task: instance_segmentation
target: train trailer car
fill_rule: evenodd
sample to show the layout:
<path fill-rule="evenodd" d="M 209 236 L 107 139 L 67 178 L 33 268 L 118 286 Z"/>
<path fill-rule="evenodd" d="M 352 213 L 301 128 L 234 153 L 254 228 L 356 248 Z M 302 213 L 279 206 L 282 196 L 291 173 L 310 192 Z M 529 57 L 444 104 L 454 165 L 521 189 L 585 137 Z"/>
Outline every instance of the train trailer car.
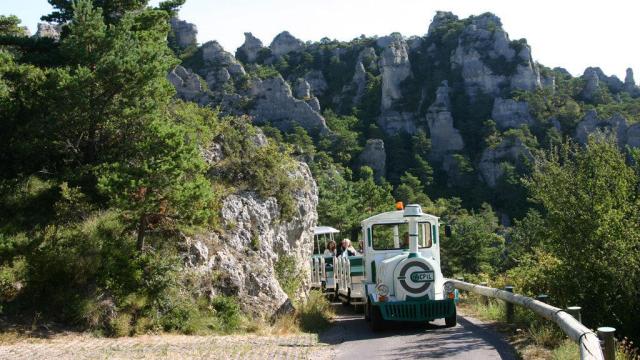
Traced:
<path fill-rule="evenodd" d="M 335 257 L 331 255 L 325 255 L 325 251 L 329 242 L 334 241 L 334 236 L 340 232 L 336 229 L 328 226 L 317 226 L 314 230 L 314 249 L 311 261 L 311 287 L 318 289 L 332 296 L 337 296 L 336 291 L 336 280 L 334 268 Z"/>
<path fill-rule="evenodd" d="M 456 326 L 456 293 L 452 286 L 446 285 L 440 267 L 439 218 L 423 213 L 419 204 L 408 205 L 404 209 L 399 202 L 399 210 L 378 214 L 361 222 L 364 242 L 364 254 L 362 258 L 363 272 L 362 288 L 365 302 L 365 319 L 369 321 L 373 330 L 381 330 L 389 321 L 405 321 L 426 322 L 443 318 L 447 327 Z M 355 294 L 355 288 L 352 284 L 351 294 Z"/>

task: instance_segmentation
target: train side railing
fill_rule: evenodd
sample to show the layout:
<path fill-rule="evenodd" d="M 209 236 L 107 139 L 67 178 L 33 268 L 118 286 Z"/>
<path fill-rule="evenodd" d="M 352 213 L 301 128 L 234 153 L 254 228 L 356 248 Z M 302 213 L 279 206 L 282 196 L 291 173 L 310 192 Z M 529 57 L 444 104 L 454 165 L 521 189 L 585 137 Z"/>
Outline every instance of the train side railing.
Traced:
<path fill-rule="evenodd" d="M 610 328 L 599 328 L 597 334 L 585 326 L 577 319 L 568 312 L 569 310 L 561 309 L 550 305 L 542 301 L 514 293 L 512 287 L 507 287 L 503 290 L 475 284 L 453 279 L 447 279 L 456 289 L 473 293 L 489 298 L 499 299 L 505 301 L 507 305 L 506 311 L 508 323 L 513 321 L 513 305 L 518 305 L 531 310 L 538 315 L 557 324 L 568 337 L 580 346 L 580 360 L 606 360 L 615 359 L 615 354 L 613 334 L 614 329 Z M 600 338 L 602 338 L 605 346 L 604 353 Z"/>

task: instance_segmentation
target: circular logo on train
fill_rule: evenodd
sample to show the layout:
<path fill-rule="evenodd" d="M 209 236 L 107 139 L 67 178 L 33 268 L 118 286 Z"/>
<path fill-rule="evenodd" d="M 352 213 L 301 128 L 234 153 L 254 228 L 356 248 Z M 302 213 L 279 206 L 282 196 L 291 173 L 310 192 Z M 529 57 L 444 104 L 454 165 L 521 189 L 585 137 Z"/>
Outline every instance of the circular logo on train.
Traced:
<path fill-rule="evenodd" d="M 426 264 L 420 261 L 409 261 L 403 265 L 399 273 L 398 279 L 403 289 L 412 294 L 422 294 L 429 288 L 434 279 L 434 271 Z"/>

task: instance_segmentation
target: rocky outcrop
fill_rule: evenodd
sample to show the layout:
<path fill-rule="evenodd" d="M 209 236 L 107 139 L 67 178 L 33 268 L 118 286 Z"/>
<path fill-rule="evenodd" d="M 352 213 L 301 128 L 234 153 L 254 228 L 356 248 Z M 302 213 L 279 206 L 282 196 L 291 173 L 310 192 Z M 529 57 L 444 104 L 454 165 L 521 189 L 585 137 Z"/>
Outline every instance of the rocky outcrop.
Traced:
<path fill-rule="evenodd" d="M 446 155 L 464 149 L 464 143 L 459 131 L 454 127 L 453 118 L 451 112 L 449 94 L 450 90 L 447 81 L 443 81 L 436 93 L 436 98 L 434 102 L 427 111 L 426 118 L 430 133 L 431 141 L 431 147 L 430 160 L 438 162 L 443 162 Z"/>
<path fill-rule="evenodd" d="M 370 167 L 374 171 L 374 175 L 377 180 L 385 176 L 386 176 L 386 154 L 383 139 L 368 139 L 366 143 L 365 147 L 363 151 L 359 157 L 359 166 L 366 166 Z"/>
<path fill-rule="evenodd" d="M 446 27 L 447 24 L 454 21 L 458 21 L 459 18 L 451 12 L 437 11 L 430 24 L 428 30 L 428 35 L 435 33 L 438 29 Z"/>
<path fill-rule="evenodd" d="M 183 49 L 193 45 L 197 45 L 197 29 L 196 25 L 179 19 L 175 17 L 171 17 L 170 22 L 171 28 L 177 45 Z"/>
<path fill-rule="evenodd" d="M 598 78 L 598 86 L 606 86 L 610 92 L 616 94 L 620 92 L 624 89 L 624 84 L 616 75 L 608 76 L 598 67 L 589 67 L 584 70 L 583 77 L 586 81 L 586 84 L 583 93 L 583 97 L 588 100 L 592 100 L 592 97 L 588 97 L 591 95 L 595 95 L 594 88 L 595 80 L 593 79 Z"/>
<path fill-rule="evenodd" d="M 61 32 L 62 30 L 62 26 L 58 24 L 46 23 L 37 23 L 37 30 L 34 36 L 37 38 L 50 38 L 56 41 L 60 39 Z"/>
<path fill-rule="evenodd" d="M 250 92 L 255 101 L 255 108 L 249 113 L 254 117 L 254 121 L 258 123 L 271 123 L 275 126 L 284 131 L 290 130 L 294 125 L 298 125 L 304 128 L 311 133 L 327 133 L 328 129 L 324 118 L 305 101 L 294 98 L 289 84 L 279 75 L 275 77 L 263 80 L 255 80 L 252 85 Z"/>
<path fill-rule="evenodd" d="M 533 125 L 534 120 L 529 111 L 529 107 L 527 101 L 518 101 L 510 99 L 495 98 L 492 113 L 492 118 L 496 123 L 499 129 L 503 130 L 513 128 L 518 128 L 524 125 Z"/>
<path fill-rule="evenodd" d="M 306 99 L 311 97 L 311 89 L 310 85 L 307 81 L 302 78 L 300 78 L 296 81 L 294 89 L 295 97 L 299 99 Z"/>
<path fill-rule="evenodd" d="M 624 146 L 627 142 L 627 131 L 628 129 L 626 120 L 620 115 L 616 113 L 610 119 L 600 119 L 596 111 L 591 109 L 578 124 L 576 127 L 575 136 L 576 141 L 581 144 L 586 144 L 590 135 L 598 131 L 605 133 L 612 134 L 616 137 L 619 146 Z"/>
<path fill-rule="evenodd" d="M 272 54 L 278 57 L 287 54 L 291 52 L 301 51 L 304 47 L 304 43 L 300 40 L 291 35 L 288 31 L 283 31 L 275 37 L 269 47 L 270 47 Z"/>
<path fill-rule="evenodd" d="M 600 90 L 600 83 L 598 75 L 593 69 L 589 68 L 584 71 L 583 77 L 585 81 L 584 87 L 581 93 L 582 98 L 586 100 L 591 101 L 595 99 Z"/>
<path fill-rule="evenodd" d="M 378 119 L 378 123 L 384 131 L 390 134 L 395 134 L 402 131 L 410 133 L 414 133 L 416 128 L 415 117 L 412 113 L 401 112 L 393 109 L 394 102 L 402 98 L 401 83 L 411 75 L 411 69 L 406 42 L 399 33 L 395 33 L 388 36 L 377 39 L 377 46 L 384 48 L 380 56 L 378 63 L 382 79 L 381 90 L 381 113 Z"/>
<path fill-rule="evenodd" d="M 523 160 L 532 161 L 533 157 L 529 149 L 523 144 L 521 140 L 515 137 L 510 137 L 502 140 L 500 144 L 494 148 L 488 148 L 483 151 L 479 165 L 479 169 L 481 177 L 490 188 L 495 188 L 499 179 L 504 175 L 503 162 L 515 164 Z"/>
<path fill-rule="evenodd" d="M 637 85 L 635 81 L 633 71 L 631 68 L 627 68 L 624 83 L 624 91 L 628 93 L 633 96 L 639 96 L 640 94 L 640 89 Z"/>
<path fill-rule="evenodd" d="M 168 74 L 168 79 L 172 84 L 175 87 L 178 97 L 184 100 L 197 102 L 203 104 L 206 99 L 206 89 L 203 87 L 202 80 L 199 76 L 179 65 Z"/>
<path fill-rule="evenodd" d="M 277 280 L 274 269 L 276 263 L 284 256 L 291 256 L 297 268 L 293 275 L 302 280 L 298 296 L 302 296 L 307 292 L 309 280 L 308 263 L 313 247 L 313 229 L 317 221 L 317 187 L 306 164 L 298 163 L 297 167 L 288 175 L 292 178 L 299 180 L 302 186 L 292 195 L 296 202 L 295 213 L 291 219 L 283 221 L 280 217 L 280 206 L 275 198 L 262 198 L 254 192 L 244 192 L 230 195 L 223 200 L 221 209 L 222 225 L 226 230 L 221 234 L 214 232 L 202 233 L 186 239 L 184 257 L 188 268 L 200 282 L 203 295 L 214 296 L 220 295 L 235 296 L 246 313 L 258 318 L 270 319 L 277 314 L 291 310 L 292 306 L 290 301 Z"/>
<path fill-rule="evenodd" d="M 313 70 L 304 75 L 304 79 L 310 84 L 312 93 L 317 96 L 321 96 L 328 88 L 328 85 L 325 78 L 323 74 L 320 70 Z"/>
<path fill-rule="evenodd" d="M 223 47 L 216 41 L 210 41 L 202 45 L 201 52 L 202 50 L 202 59 L 205 65 L 211 66 L 226 67 L 231 74 L 241 73 L 245 73 L 244 69 L 241 64 L 237 61 L 233 55 L 223 49 Z"/>
<path fill-rule="evenodd" d="M 391 109 L 393 102 L 401 98 L 402 94 L 400 86 L 403 81 L 411 75 L 411 68 L 406 43 L 400 34 L 395 33 L 391 35 L 381 38 L 377 40 L 379 46 L 384 47 L 379 62 L 380 71 L 382 76 L 382 91 L 381 108 L 382 112 Z"/>
<path fill-rule="evenodd" d="M 364 94 L 366 89 L 367 75 L 363 63 L 359 61 L 356 64 L 354 75 L 352 79 L 352 88 L 354 93 L 352 102 L 353 106 L 357 106 L 359 104 L 361 99 Z"/>
<path fill-rule="evenodd" d="M 525 44 L 518 54 L 519 63 L 516 67 L 516 72 L 510 77 L 510 86 L 512 90 L 518 90 L 533 91 L 536 89 L 541 87 L 541 81 L 538 68 L 531 55 L 531 48 Z"/>
<path fill-rule="evenodd" d="M 241 59 L 247 62 L 251 63 L 255 62 L 261 50 L 264 49 L 263 43 L 257 38 L 253 36 L 251 32 L 244 32 L 245 40 L 243 44 L 237 49 L 236 55 Z"/>
<path fill-rule="evenodd" d="M 530 91 L 540 87 L 540 80 L 539 71 L 532 58 L 530 47 L 525 43 L 519 42 L 519 49 L 513 47 L 506 32 L 502 28 L 501 19 L 490 13 L 486 13 L 471 19 L 470 23 L 464 28 L 458 40 L 458 45 L 451 57 L 452 70 L 461 72 L 467 94 L 473 98 L 481 93 L 498 96 L 503 88 L 517 89 Z M 440 14 L 438 21 L 432 22 L 432 27 L 438 28 L 442 22 L 451 21 L 451 15 Z M 508 66 L 490 66 L 490 63 L 500 63 Z M 514 68 L 514 72 L 510 73 L 507 68 Z"/>

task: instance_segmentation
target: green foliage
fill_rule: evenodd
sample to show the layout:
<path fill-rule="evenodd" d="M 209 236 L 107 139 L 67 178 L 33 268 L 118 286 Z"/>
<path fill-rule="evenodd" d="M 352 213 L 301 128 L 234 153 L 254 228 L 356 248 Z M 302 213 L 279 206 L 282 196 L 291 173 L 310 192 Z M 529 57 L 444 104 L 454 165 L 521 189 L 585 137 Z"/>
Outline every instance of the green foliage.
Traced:
<path fill-rule="evenodd" d="M 281 287 L 290 299 L 294 299 L 302 283 L 301 281 L 300 272 L 294 256 L 285 254 L 279 256 L 274 266 L 275 275 Z"/>
<path fill-rule="evenodd" d="M 26 36 L 25 28 L 20 26 L 21 20 L 17 16 L 13 15 L 6 16 L 4 15 L 0 15 L 0 36 Z"/>
<path fill-rule="evenodd" d="M 302 330 L 306 332 L 310 332 L 319 333 L 328 328 L 331 324 L 330 320 L 334 315 L 332 307 L 324 294 L 319 291 L 314 290 L 309 293 L 308 299 L 297 308 L 297 314 Z"/>
<path fill-rule="evenodd" d="M 236 190 L 254 189 L 263 197 L 274 196 L 278 201 L 281 215 L 285 220 L 294 215 L 295 200 L 293 196 L 301 184 L 299 179 L 293 179 L 288 175 L 295 170 L 293 161 L 288 155 L 290 151 L 287 146 L 282 146 L 272 141 L 262 144 L 261 138 L 250 124 L 248 118 L 234 118 L 229 117 L 221 119 L 220 135 L 216 139 L 216 143 L 221 145 L 225 157 L 216 166 L 215 177 Z"/>
<path fill-rule="evenodd" d="M 93 0 L 92 5 L 96 8 L 102 9 L 106 23 L 114 23 L 121 19 L 126 13 L 144 8 L 148 2 L 148 0 Z M 45 21 L 52 22 L 64 23 L 75 18 L 74 14 L 80 1 L 68 0 L 48 0 L 49 4 L 55 9 L 51 14 L 42 17 L 41 19 Z"/>
<path fill-rule="evenodd" d="M 451 218 L 449 222 L 453 230 L 453 236 L 442 241 L 442 267 L 446 276 L 451 276 L 457 274 L 470 273 L 474 274 L 481 273 L 495 273 L 501 265 L 505 244 L 504 238 L 496 233 L 498 226 L 498 220 L 494 212 L 488 204 L 484 204 L 478 213 L 464 211 Z"/>
<path fill-rule="evenodd" d="M 627 295 L 637 293 L 640 276 L 638 272 L 640 261 L 637 250 L 640 243 L 640 231 L 637 219 L 638 209 L 638 171 L 626 163 L 625 155 L 618 149 L 614 139 L 592 136 L 585 148 L 568 143 L 539 157 L 532 175 L 525 183 L 533 198 L 542 208 L 542 225 L 539 217 L 531 216 L 522 225 L 537 228 L 545 227 L 546 236 L 539 239 L 538 252 L 514 270 L 532 291 L 547 291 L 558 304 L 580 304 L 587 314 L 584 318 L 588 324 L 614 324 L 626 334 L 638 335 L 635 325 L 638 320 L 633 309 L 638 306 L 636 298 Z M 532 273 L 541 275 L 532 277 Z"/>

